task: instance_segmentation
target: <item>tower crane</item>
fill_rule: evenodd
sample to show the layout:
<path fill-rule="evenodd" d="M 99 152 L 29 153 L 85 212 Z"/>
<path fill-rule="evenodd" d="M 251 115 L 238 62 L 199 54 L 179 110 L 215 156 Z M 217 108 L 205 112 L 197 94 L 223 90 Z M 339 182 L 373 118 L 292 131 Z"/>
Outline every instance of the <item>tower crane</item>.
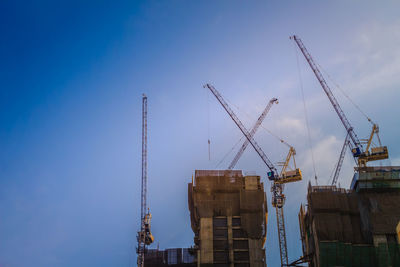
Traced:
<path fill-rule="evenodd" d="M 137 249 L 137 266 L 142 267 L 144 266 L 144 256 L 146 245 L 150 245 L 154 240 L 154 238 L 150 231 L 151 227 L 151 214 L 147 206 L 147 96 L 143 94 L 142 101 L 142 165 L 141 188 L 141 228 L 137 235 L 138 246 Z"/>
<path fill-rule="evenodd" d="M 289 182 L 297 181 L 302 179 L 301 172 L 298 168 L 295 172 L 291 174 L 286 172 L 287 167 L 290 159 L 295 153 L 294 149 L 289 151 L 290 155 L 285 162 L 286 167 L 279 174 L 276 168 L 268 158 L 249 132 L 245 127 L 226 102 L 218 91 L 210 84 L 207 84 L 203 87 L 209 89 L 217 99 L 231 118 L 235 123 L 266 165 L 270 171 L 267 173 L 268 179 L 272 181 L 271 189 L 272 195 L 272 204 L 276 211 L 278 233 L 281 262 L 281 266 L 288 266 L 288 259 L 286 238 L 283 207 L 285 200 L 285 196 L 283 193 L 284 183 Z"/>
<path fill-rule="evenodd" d="M 373 123 L 368 117 L 368 119 L 372 124 L 372 131 L 369 139 L 363 142 L 363 143 L 367 145 L 365 150 L 363 147 L 362 143 L 358 138 L 346 116 L 333 94 L 331 90 L 318 68 L 313 59 L 307 50 L 300 38 L 294 35 L 289 38 L 294 40 L 298 46 L 308 63 L 322 87 L 341 121 L 344 126 L 349 137 L 353 145 L 351 151 L 353 156 L 357 161 L 357 165 L 360 167 L 367 167 L 367 162 L 372 161 L 384 159 L 388 159 L 388 150 L 386 146 L 382 146 L 380 140 L 378 132 L 379 132 L 379 128 L 377 124 Z M 371 148 L 371 151 L 369 151 L 371 145 L 372 139 L 374 135 L 376 135 L 379 143 L 379 146 Z"/>
<path fill-rule="evenodd" d="M 278 99 L 276 98 L 272 98 L 268 103 L 264 110 L 259 117 L 253 127 L 249 133 L 252 138 L 256 132 L 268 113 L 274 103 L 278 104 Z M 250 142 L 246 139 L 230 164 L 228 168 L 230 170 L 232 170 L 240 158 L 247 147 L 249 143 Z"/>

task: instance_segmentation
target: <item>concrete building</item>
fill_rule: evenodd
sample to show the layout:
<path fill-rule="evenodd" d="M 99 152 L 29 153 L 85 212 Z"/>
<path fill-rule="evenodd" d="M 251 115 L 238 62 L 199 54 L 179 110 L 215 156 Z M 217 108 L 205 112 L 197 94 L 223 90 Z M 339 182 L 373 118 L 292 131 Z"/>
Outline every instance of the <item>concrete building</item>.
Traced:
<path fill-rule="evenodd" d="M 379 267 L 400 266 L 400 247 L 397 237 L 396 228 L 400 220 L 400 167 L 366 167 L 356 169 L 350 190 L 329 186 L 313 186 L 309 185 L 307 197 L 308 205 L 306 209 L 302 204 L 299 214 L 300 230 L 304 257 L 309 259 L 309 266 L 340 266 Z"/>
<path fill-rule="evenodd" d="M 145 249 L 145 267 L 160 267 L 164 266 L 185 267 L 197 267 L 196 258 L 196 251 L 192 248 L 170 248 L 165 250 L 153 249 Z"/>
<path fill-rule="evenodd" d="M 238 267 L 243 266 L 266 267 L 265 251 L 264 246 L 266 238 L 267 220 L 267 204 L 263 184 L 257 175 L 243 176 L 241 171 L 228 170 L 224 171 L 214 170 L 196 170 L 194 180 L 188 186 L 188 196 L 191 224 L 192 229 L 195 235 L 194 241 L 197 252 L 197 266 L 221 266 Z"/>

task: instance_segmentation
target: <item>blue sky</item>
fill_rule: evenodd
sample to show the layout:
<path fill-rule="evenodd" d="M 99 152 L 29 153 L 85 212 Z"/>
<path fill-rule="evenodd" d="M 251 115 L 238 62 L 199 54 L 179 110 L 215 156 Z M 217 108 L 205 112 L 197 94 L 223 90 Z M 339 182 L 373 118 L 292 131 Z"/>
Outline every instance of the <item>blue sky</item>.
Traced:
<path fill-rule="evenodd" d="M 234 110 L 247 126 L 251 125 L 271 98 L 276 96 L 281 102 L 272 108 L 262 126 L 283 138 L 297 149 L 297 164 L 303 171 L 304 181 L 286 186 L 288 199 L 285 209 L 289 256 L 292 261 L 301 255 L 297 218 L 299 203 L 304 202 L 307 183 L 314 176 L 300 90 L 299 71 L 302 79 L 319 184 L 327 183 L 345 136 L 345 131 L 308 66 L 289 38 L 293 34 L 299 35 L 315 59 L 335 81 L 381 127 L 381 140 L 388 146 L 391 159 L 383 164 L 400 164 L 400 149 L 397 143 L 400 132 L 399 120 L 400 78 L 400 25 L 398 1 L 323 1 L 251 1 L 3 1 L 0 6 L 0 188 L 0 266 L 136 266 L 135 249 L 140 210 L 141 94 L 146 92 L 149 103 L 149 185 L 148 200 L 153 216 L 153 231 L 160 248 L 191 246 L 193 241 L 187 204 L 187 186 L 195 169 L 213 169 L 241 137 L 241 133 L 213 97 L 201 86 L 210 81 L 234 106 Z M 361 139 L 369 134 L 370 126 L 364 118 L 338 90 L 333 90 Z M 273 162 L 282 161 L 288 149 L 261 128 L 255 137 Z M 275 214 L 270 206 L 267 245 L 268 266 L 279 266 Z M 266 168 L 250 146 L 236 166 L 240 170 L 253 171 L 265 178 Z M 349 186 L 353 171 L 352 159 L 347 155 L 339 182 L 345 187 Z M 234 156 L 233 151 L 218 168 L 225 169 Z M 211 141 L 211 162 L 207 150 L 208 128 Z M 269 185 L 267 181 L 265 188 L 270 202 Z M 296 63 L 296 53 L 299 58 L 299 70 Z"/>

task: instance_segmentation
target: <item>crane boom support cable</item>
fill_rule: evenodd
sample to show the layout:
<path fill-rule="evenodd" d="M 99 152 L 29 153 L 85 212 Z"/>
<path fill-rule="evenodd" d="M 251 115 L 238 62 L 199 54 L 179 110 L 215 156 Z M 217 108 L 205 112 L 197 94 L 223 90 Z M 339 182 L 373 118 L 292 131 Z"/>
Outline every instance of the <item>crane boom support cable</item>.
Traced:
<path fill-rule="evenodd" d="M 226 102 L 222 97 L 218 91 L 211 85 L 207 83 L 204 87 L 209 89 L 214 95 L 235 123 L 239 128 L 243 134 L 249 141 L 250 143 L 270 170 L 276 175 L 278 175 L 278 173 L 275 167 L 269 159 L 255 140 L 251 137 L 249 132 L 248 131 Z"/>
<path fill-rule="evenodd" d="M 218 163 L 215 168 L 218 168 L 227 157 L 230 153 L 234 151 L 235 148 L 239 145 L 242 140 L 243 140 L 244 136 L 242 136 L 229 151 L 225 155 Z"/>
<path fill-rule="evenodd" d="M 277 134 L 274 133 L 270 130 L 262 125 L 260 125 L 261 128 L 278 140 L 282 143 L 289 147 L 289 148 L 292 147 L 291 145 L 287 143 L 284 139 L 280 138 Z M 226 103 L 227 102 L 233 106 L 241 113 L 244 115 L 250 120 L 254 121 L 254 117 L 252 116 L 248 113 L 242 110 L 236 105 L 232 103 L 232 102 L 228 100 L 230 99 L 226 99 Z"/>
<path fill-rule="evenodd" d="M 208 156 L 210 162 L 211 159 L 211 151 L 210 144 L 211 146 L 210 137 L 210 113 L 209 98 L 209 94 L 210 93 L 206 92 L 207 96 L 207 125 L 208 129 L 207 127 L 208 135 Z"/>
<path fill-rule="evenodd" d="M 318 68 L 313 59 L 300 39 L 295 35 L 290 38 L 295 41 L 308 63 L 327 96 L 342 123 L 346 130 L 349 134 L 352 141 L 355 147 L 359 149 L 359 150 L 364 152 L 363 147 L 346 116 L 333 94 L 327 83 Z"/>
<path fill-rule="evenodd" d="M 218 91 L 210 84 L 207 84 L 203 86 L 209 89 L 214 95 L 220 103 L 231 118 L 239 128 L 243 134 L 251 144 L 263 161 L 271 171 L 268 175 L 268 178 L 273 181 L 271 184 L 271 190 L 273 193 L 273 206 L 276 207 L 277 217 L 277 224 L 278 230 L 279 242 L 281 261 L 281 266 L 287 266 L 288 264 L 286 237 L 284 221 L 283 207 L 285 199 L 283 192 L 284 185 L 276 182 L 282 179 L 279 175 L 276 169 L 267 157 L 261 148 L 247 130 L 242 123 L 229 106 Z"/>
<path fill-rule="evenodd" d="M 336 86 L 339 90 L 349 101 L 369 122 L 373 124 L 375 123 L 371 120 L 371 119 L 360 107 L 360 106 L 355 103 L 350 97 L 339 85 L 339 84 L 334 81 L 327 71 L 324 70 L 320 64 L 316 62 L 316 64 L 328 78 L 331 82 L 332 84 Z"/>
<path fill-rule="evenodd" d="M 298 56 L 298 53 L 295 46 L 294 47 L 295 52 L 298 74 L 300 83 L 300 87 L 302 96 L 303 106 L 305 115 L 306 127 L 307 129 L 308 141 L 310 149 L 313 167 L 315 180 L 317 184 L 317 174 L 315 164 L 314 154 L 313 149 L 310 130 L 309 124 L 308 113 L 307 111 L 303 85 L 301 73 Z"/>

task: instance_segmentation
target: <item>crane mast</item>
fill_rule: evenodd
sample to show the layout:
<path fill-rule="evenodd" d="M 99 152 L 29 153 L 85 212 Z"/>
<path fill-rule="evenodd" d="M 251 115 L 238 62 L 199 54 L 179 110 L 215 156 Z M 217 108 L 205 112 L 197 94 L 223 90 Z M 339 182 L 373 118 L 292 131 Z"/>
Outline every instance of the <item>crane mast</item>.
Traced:
<path fill-rule="evenodd" d="M 284 184 L 277 181 L 287 179 L 283 177 L 280 177 L 274 165 L 270 161 L 261 148 L 254 139 L 225 101 L 216 89 L 210 84 L 206 84 L 204 87 L 209 89 L 214 95 L 244 135 L 270 170 L 268 174 L 268 178 L 273 181 L 271 186 L 272 198 L 272 204 L 276 209 L 276 213 L 278 233 L 280 251 L 281 263 L 282 267 L 288 265 L 288 258 L 286 238 L 284 218 L 284 213 L 283 208 L 285 200 L 285 196 L 283 193 Z M 297 173 L 299 173 L 301 180 L 301 173 L 297 168 Z"/>
<path fill-rule="evenodd" d="M 278 99 L 276 98 L 272 98 L 269 102 L 264 110 L 254 125 L 249 134 L 252 138 L 256 132 L 268 113 L 274 103 L 278 103 Z M 228 168 L 229 170 L 233 169 L 247 147 L 249 143 L 248 139 L 246 137 L 246 139 L 230 164 Z"/>
<path fill-rule="evenodd" d="M 141 179 L 141 227 L 138 233 L 137 238 L 138 243 L 137 252 L 137 266 L 142 267 L 144 266 L 144 256 L 146 245 L 150 245 L 154 241 L 154 237 L 152 235 L 150 231 L 150 227 L 151 215 L 147 207 L 147 96 L 143 94 L 142 101 L 142 156 Z"/>
<path fill-rule="evenodd" d="M 279 208 L 275 206 L 277 222 L 278 234 L 279 244 L 280 250 L 281 266 L 283 267 L 288 265 L 288 260 L 287 245 L 285 227 L 284 218 L 283 207 Z"/>
<path fill-rule="evenodd" d="M 355 148 L 352 152 L 354 157 L 359 157 L 362 151 L 363 151 L 361 143 L 353 129 L 345 114 L 337 101 L 328 85 L 322 75 L 311 56 L 302 42 L 300 38 L 295 35 L 289 38 L 294 40 L 303 54 L 315 75 L 329 99 L 341 121 L 345 128 L 353 143 Z"/>

